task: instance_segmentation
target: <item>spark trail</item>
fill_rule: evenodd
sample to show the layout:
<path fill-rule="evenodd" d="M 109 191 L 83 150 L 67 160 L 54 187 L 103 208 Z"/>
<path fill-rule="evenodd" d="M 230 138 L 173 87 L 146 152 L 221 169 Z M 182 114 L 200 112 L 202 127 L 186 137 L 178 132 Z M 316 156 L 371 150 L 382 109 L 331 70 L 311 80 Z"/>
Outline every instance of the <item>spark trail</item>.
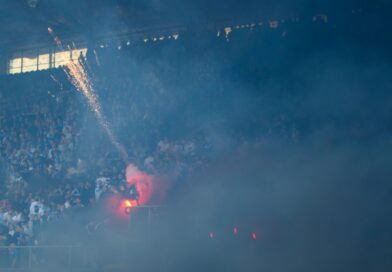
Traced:
<path fill-rule="evenodd" d="M 98 96 L 95 90 L 91 79 L 88 74 L 86 67 L 86 61 L 85 59 L 81 61 L 75 61 L 71 60 L 67 63 L 63 69 L 67 76 L 69 81 L 74 85 L 76 89 L 82 93 L 87 99 L 89 106 L 94 113 L 97 120 L 100 125 L 104 130 L 108 137 L 111 142 L 120 154 L 125 163 L 128 163 L 128 156 L 126 150 L 122 144 L 120 144 L 110 127 L 110 125 L 105 116 L 102 112 L 101 105 L 99 102 Z M 49 26 L 48 31 L 53 38 L 55 42 L 60 49 L 64 50 L 63 46 L 60 39 L 56 36 L 55 36 L 53 31 Z"/>

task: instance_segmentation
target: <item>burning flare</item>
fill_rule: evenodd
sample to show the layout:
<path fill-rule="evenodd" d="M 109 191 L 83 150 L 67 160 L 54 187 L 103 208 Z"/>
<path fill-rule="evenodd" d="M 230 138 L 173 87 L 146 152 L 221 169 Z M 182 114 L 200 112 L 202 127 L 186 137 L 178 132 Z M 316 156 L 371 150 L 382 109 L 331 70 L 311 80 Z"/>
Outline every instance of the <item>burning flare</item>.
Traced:
<path fill-rule="evenodd" d="M 128 184 L 131 185 L 135 185 L 136 189 L 140 195 L 139 201 L 141 205 L 144 205 L 148 203 L 153 193 L 153 176 L 151 176 L 139 170 L 135 165 L 129 164 L 126 169 L 126 179 Z"/>

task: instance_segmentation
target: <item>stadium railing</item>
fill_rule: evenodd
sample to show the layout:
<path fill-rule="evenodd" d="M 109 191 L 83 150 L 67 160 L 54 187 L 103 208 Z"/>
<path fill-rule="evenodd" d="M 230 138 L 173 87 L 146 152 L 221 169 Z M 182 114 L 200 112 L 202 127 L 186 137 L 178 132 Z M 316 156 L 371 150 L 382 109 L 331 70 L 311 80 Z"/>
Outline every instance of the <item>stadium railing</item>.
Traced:
<path fill-rule="evenodd" d="M 56 268 L 60 267 L 65 270 L 75 270 L 90 266 L 90 261 L 88 257 L 88 251 L 84 248 L 80 246 L 0 246 L 0 271 L 19 271 L 34 270 L 42 268 Z"/>

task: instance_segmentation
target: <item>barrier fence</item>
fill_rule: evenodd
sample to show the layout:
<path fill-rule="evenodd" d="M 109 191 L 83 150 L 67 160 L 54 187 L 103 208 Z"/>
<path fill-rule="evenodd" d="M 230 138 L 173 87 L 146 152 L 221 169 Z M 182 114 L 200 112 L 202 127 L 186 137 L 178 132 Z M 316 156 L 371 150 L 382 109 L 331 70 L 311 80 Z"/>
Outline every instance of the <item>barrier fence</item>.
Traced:
<path fill-rule="evenodd" d="M 91 260 L 89 260 L 86 248 L 79 246 L 0 246 L 0 271 L 25 270 L 33 270 L 43 268 L 47 269 L 53 267 L 53 268 L 60 267 L 64 270 L 73 270 L 78 268 L 82 269 L 91 266 Z"/>
<path fill-rule="evenodd" d="M 65 271 L 80 271 L 93 269 L 101 265 L 104 249 L 108 252 L 113 253 L 122 248 L 116 244 L 105 244 L 104 248 L 93 246 L 67 245 L 63 245 L 15 246 L 0 246 L 0 272 L 5 271 L 15 271 L 36 270 L 52 268 L 58 271 L 58 267 Z M 139 248 L 150 245 L 151 237 L 154 232 L 152 227 L 162 216 L 162 206 L 149 205 L 145 206 L 135 207 L 135 211 L 129 216 L 128 230 L 118 235 L 125 235 L 122 241 L 127 244 L 127 248 L 132 247 Z M 121 257 L 121 251 L 113 255 Z M 158 229 L 162 230 L 162 224 L 160 224 Z"/>

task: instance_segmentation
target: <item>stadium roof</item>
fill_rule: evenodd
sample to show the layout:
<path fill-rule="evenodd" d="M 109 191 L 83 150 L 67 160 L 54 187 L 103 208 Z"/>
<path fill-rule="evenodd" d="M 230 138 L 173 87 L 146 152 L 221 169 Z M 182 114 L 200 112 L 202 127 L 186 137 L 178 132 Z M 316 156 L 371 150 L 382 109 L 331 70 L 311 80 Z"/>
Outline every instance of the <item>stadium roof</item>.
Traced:
<path fill-rule="evenodd" d="M 322 0 L 245 0 L 241 1 L 231 0 L 200 0 L 196 1 L 172 0 L 0 0 L 0 50 L 10 51 L 35 45 L 52 45 L 53 41 L 47 31 L 48 27 L 54 29 L 57 35 L 65 40 L 83 40 L 98 39 L 105 36 L 130 32 L 139 29 L 152 28 L 158 26 L 166 26 L 182 24 L 197 24 L 201 22 L 211 22 L 236 17 L 256 17 L 268 19 L 274 16 L 288 16 L 306 12 L 320 12 L 333 8 L 348 8 L 341 1 L 333 0 L 328 1 Z M 346 1 L 359 6 L 368 0 Z"/>

